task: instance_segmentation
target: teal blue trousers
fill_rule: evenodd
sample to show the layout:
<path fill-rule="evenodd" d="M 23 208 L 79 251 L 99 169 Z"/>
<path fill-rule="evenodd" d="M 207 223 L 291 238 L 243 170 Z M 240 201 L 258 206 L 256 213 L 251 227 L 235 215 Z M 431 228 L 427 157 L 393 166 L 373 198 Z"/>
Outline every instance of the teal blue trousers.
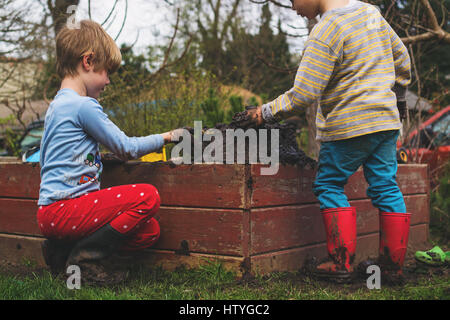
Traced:
<path fill-rule="evenodd" d="M 371 200 L 373 205 L 384 212 L 391 212 L 406 213 L 404 198 L 396 182 L 397 165 L 396 150 L 396 144 L 399 133 L 398 129 L 370 134 L 358 137 L 337 141 L 323 142 L 320 149 L 318 170 L 313 188 L 314 193 L 319 201 L 321 209 L 349 207 L 348 200 L 344 192 L 344 188 L 350 176 L 362 165 L 365 178 L 369 185 L 367 195 Z"/>

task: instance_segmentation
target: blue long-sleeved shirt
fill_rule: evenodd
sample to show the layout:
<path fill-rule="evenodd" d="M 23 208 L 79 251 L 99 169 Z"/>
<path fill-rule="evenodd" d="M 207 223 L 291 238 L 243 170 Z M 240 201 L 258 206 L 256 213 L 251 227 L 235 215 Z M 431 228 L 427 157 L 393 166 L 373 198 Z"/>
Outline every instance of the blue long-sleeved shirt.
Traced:
<path fill-rule="evenodd" d="M 38 205 L 47 205 L 60 200 L 78 197 L 88 192 L 100 190 L 100 177 L 103 167 L 100 159 L 99 142 L 124 160 L 134 159 L 159 149 L 164 145 L 163 137 L 158 134 L 141 137 L 128 137 L 110 120 L 97 100 L 89 97 L 81 96 L 74 91 L 66 88 L 59 91 L 47 110 L 40 152 L 41 180 Z"/>

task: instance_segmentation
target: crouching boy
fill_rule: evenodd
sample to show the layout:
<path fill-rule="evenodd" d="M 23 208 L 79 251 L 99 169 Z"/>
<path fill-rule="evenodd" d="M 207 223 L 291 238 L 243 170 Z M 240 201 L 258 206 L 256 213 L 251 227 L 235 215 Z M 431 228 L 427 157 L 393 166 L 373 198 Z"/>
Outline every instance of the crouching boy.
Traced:
<path fill-rule="evenodd" d="M 56 273 L 61 272 L 67 265 L 78 265 L 81 269 L 83 282 L 96 282 L 109 281 L 108 272 L 103 262 L 114 252 L 119 250 L 132 251 L 143 249 L 151 246 L 158 240 L 160 233 L 159 224 L 153 217 L 161 204 L 157 188 L 148 184 L 123 185 L 100 190 L 100 178 L 103 167 L 99 151 L 99 143 L 103 145 L 123 159 L 134 159 L 159 149 L 166 143 L 170 142 L 174 131 L 141 137 L 128 137 L 112 122 L 108 119 L 97 99 L 106 86 L 110 83 L 109 76 L 119 68 L 121 61 L 121 52 L 112 39 L 99 24 L 92 21 L 85 20 L 80 22 L 79 28 L 64 27 L 56 37 L 57 63 L 57 70 L 62 79 L 61 86 L 49 107 L 45 117 L 45 127 L 41 145 L 41 179 L 37 217 L 38 224 L 44 236 L 49 239 L 43 243 L 43 254 L 52 271 Z"/>

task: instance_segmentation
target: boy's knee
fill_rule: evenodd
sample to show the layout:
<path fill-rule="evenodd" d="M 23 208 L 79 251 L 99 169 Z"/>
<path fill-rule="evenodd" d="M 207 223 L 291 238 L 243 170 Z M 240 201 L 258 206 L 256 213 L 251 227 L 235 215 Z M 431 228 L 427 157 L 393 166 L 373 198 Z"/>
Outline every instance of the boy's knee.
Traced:
<path fill-rule="evenodd" d="M 160 196 L 158 190 L 153 185 L 149 184 L 144 184 L 140 185 L 139 195 L 144 198 L 144 203 L 150 207 L 146 211 L 142 213 L 144 214 L 154 214 L 159 209 L 161 202 Z"/>
<path fill-rule="evenodd" d="M 135 239 L 135 244 L 142 248 L 149 247 L 153 245 L 159 239 L 160 235 L 160 227 L 159 223 L 154 217 L 151 218 L 141 225 L 141 227 L 138 232 L 137 237 L 139 239 Z"/>
<path fill-rule="evenodd" d="M 155 218 L 151 218 L 151 219 L 147 221 L 146 231 L 150 236 L 151 234 L 151 240 L 155 241 L 159 238 L 160 234 L 160 227 L 159 223 Z"/>
<path fill-rule="evenodd" d="M 367 190 L 368 195 L 375 195 L 392 194 L 401 193 L 400 188 L 399 188 L 397 183 L 391 179 L 380 179 L 374 183 L 370 184 Z"/>

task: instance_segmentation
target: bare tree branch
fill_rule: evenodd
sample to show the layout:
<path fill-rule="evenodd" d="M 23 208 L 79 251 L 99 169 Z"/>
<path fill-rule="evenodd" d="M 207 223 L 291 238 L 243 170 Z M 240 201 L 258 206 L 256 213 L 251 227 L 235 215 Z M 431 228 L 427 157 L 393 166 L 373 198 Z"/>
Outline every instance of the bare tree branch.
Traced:
<path fill-rule="evenodd" d="M 296 72 L 298 68 L 297 67 L 293 68 L 283 68 L 275 65 L 265 59 L 264 56 L 260 55 L 257 55 L 256 57 L 267 66 L 282 73 L 284 73 L 291 74 Z"/>
<path fill-rule="evenodd" d="M 122 31 L 126 21 L 128 13 L 127 14 L 128 8 L 128 0 L 125 0 L 125 11 L 124 16 L 121 27 L 117 35 L 114 40 L 116 41 L 120 35 Z"/>
<path fill-rule="evenodd" d="M 156 72 L 152 74 L 152 76 L 147 80 L 151 80 L 155 77 L 165 69 L 173 65 L 174 65 L 183 59 L 189 48 L 193 38 L 192 35 L 189 39 L 182 54 L 176 59 L 173 62 L 169 63 L 168 62 L 169 55 L 172 49 L 174 41 L 176 37 L 179 27 L 180 15 L 180 11 L 181 10 L 177 9 L 177 18 L 176 23 L 173 34 L 170 40 L 169 45 L 165 53 L 164 59 L 162 64 Z"/>
<path fill-rule="evenodd" d="M 169 44 L 164 54 L 164 58 L 162 63 L 157 70 L 141 82 L 133 86 L 127 86 L 124 91 L 119 92 L 111 94 L 108 98 L 113 98 L 117 95 L 134 90 L 139 86 L 146 85 L 150 84 L 154 79 L 157 76 L 161 73 L 166 69 L 180 62 L 185 56 L 189 49 L 193 39 L 193 35 L 189 38 L 182 53 L 175 59 L 171 62 L 169 62 L 169 57 L 173 47 L 179 28 L 180 15 L 180 11 L 181 10 L 177 9 L 177 18 L 173 33 L 170 39 Z"/>
<path fill-rule="evenodd" d="M 109 13 L 105 19 L 101 24 L 103 26 L 109 19 L 114 11 L 116 6 L 118 2 L 118 0 L 115 0 L 114 4 L 112 8 Z"/>
<path fill-rule="evenodd" d="M 240 3 L 240 0 L 235 0 L 234 4 L 233 2 L 233 7 L 224 24 L 222 30 L 220 38 L 221 39 L 223 40 L 232 22 L 232 20 L 236 15 L 237 9 Z"/>
<path fill-rule="evenodd" d="M 293 34 L 283 31 L 280 27 L 279 32 L 282 34 L 286 36 L 293 37 L 293 38 L 297 38 L 308 37 L 309 35 L 308 33 L 304 34 L 296 35 L 298 34 Z M 303 28 L 306 29 L 308 28 Z"/>
<path fill-rule="evenodd" d="M 160 69 L 164 67 L 166 65 L 170 52 L 172 49 L 174 41 L 176 37 L 177 32 L 178 32 L 180 16 L 180 11 L 181 10 L 177 9 L 177 14 L 176 23 L 175 25 L 174 32 L 170 40 L 169 45 L 166 51 L 162 65 Z M 159 71 L 160 70 L 156 71 L 159 72 Z"/>
<path fill-rule="evenodd" d="M 274 4 L 275 5 L 280 7 L 285 8 L 291 9 L 292 7 L 291 5 L 287 5 L 283 4 L 278 1 L 272 0 L 250 0 L 250 2 L 257 4 L 265 4 L 269 2 Z"/>
<path fill-rule="evenodd" d="M 420 0 L 421 3 L 425 10 L 427 17 L 430 24 L 431 31 L 422 34 L 411 36 L 401 38 L 405 45 L 409 44 L 437 39 L 445 42 L 450 44 L 450 33 L 449 33 L 442 29 L 437 20 L 436 15 L 428 0 Z"/>
<path fill-rule="evenodd" d="M 24 102 L 21 106 L 16 98 L 15 101 L 15 106 L 10 105 L 9 101 L 8 99 L 4 99 L 2 102 L 6 108 L 10 110 L 12 112 L 16 119 L 23 128 L 24 129 L 26 129 L 26 125 L 23 121 L 22 118 L 23 114 L 25 111 L 25 104 Z"/>

